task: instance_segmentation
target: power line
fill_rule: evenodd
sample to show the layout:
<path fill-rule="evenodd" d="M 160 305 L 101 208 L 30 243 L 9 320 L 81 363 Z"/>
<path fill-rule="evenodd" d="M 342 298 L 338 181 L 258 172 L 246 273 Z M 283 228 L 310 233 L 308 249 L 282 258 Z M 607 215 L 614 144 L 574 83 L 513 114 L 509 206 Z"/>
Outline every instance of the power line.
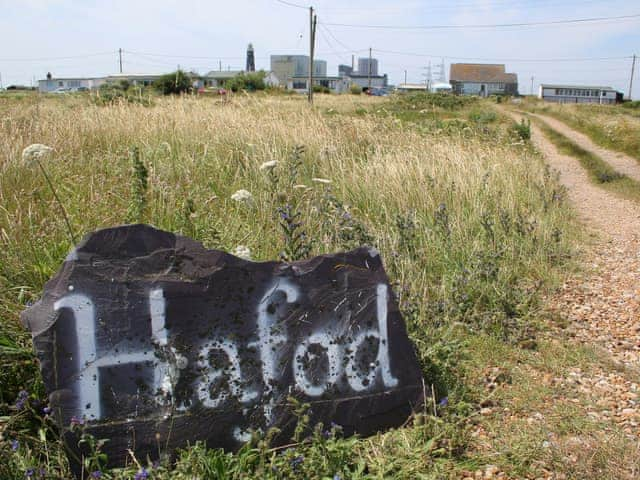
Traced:
<path fill-rule="evenodd" d="M 42 61 L 59 60 L 76 59 L 80 59 L 94 57 L 99 56 L 114 55 L 118 53 L 117 49 L 116 51 L 103 52 L 90 54 L 73 56 L 53 57 L 29 58 L 0 58 L 0 62 L 35 62 Z"/>
<path fill-rule="evenodd" d="M 425 25 L 419 26 L 397 25 L 380 25 L 358 24 L 334 23 L 322 22 L 324 25 L 342 27 L 358 28 L 379 29 L 412 30 L 436 30 L 455 29 L 478 28 L 498 28 L 553 25 L 576 24 L 610 21 L 634 19 L 640 17 L 640 13 L 636 14 L 610 17 L 597 17 L 577 19 L 548 21 L 495 24 L 441 25 Z"/>
<path fill-rule="evenodd" d="M 493 7 L 507 7 L 511 8 L 518 7 L 568 7 L 585 4 L 601 3 L 601 0 L 582 0 L 571 2 L 564 2 L 558 3 L 552 0 L 539 1 L 533 6 L 530 1 L 524 0 L 516 1 L 509 0 L 505 1 L 483 2 L 476 2 L 462 3 L 458 2 L 445 4 L 425 5 L 424 10 L 430 12 L 436 11 L 457 10 L 464 8 L 465 13 L 469 13 L 470 7 L 477 7 L 477 11 L 485 11 Z M 390 13 L 405 12 L 409 9 L 405 6 L 385 6 L 383 7 L 367 7 L 367 12 Z M 343 8 L 341 7 L 330 7 L 326 8 L 322 8 L 323 12 L 361 12 L 363 8 L 350 7 Z"/>
<path fill-rule="evenodd" d="M 300 8 L 307 10 L 310 7 L 283 0 L 276 0 L 277 2 L 291 7 Z"/>
<path fill-rule="evenodd" d="M 433 58 L 444 58 L 450 60 L 484 61 L 495 61 L 515 63 L 525 63 L 570 62 L 593 61 L 604 61 L 629 59 L 633 56 L 605 57 L 581 57 L 567 58 L 527 59 L 505 58 L 493 58 L 471 57 L 454 56 L 437 54 L 428 54 L 394 51 L 388 50 L 374 49 L 376 52 L 390 54 L 409 56 Z"/>

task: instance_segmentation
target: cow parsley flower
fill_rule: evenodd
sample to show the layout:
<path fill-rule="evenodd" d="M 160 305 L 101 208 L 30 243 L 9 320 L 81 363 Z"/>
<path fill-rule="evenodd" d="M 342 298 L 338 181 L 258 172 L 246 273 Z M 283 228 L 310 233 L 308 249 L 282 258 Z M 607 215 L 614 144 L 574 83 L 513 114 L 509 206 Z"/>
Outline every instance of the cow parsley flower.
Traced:
<path fill-rule="evenodd" d="M 259 168 L 260 171 L 270 171 L 276 167 L 279 161 L 275 160 L 270 160 L 272 161 L 263 162 Z"/>
<path fill-rule="evenodd" d="M 230 198 L 235 201 L 241 203 L 247 203 L 247 204 L 252 202 L 253 198 L 252 194 L 248 191 L 243 189 L 241 189 L 232 194 Z"/>
<path fill-rule="evenodd" d="M 53 151 L 53 148 L 43 144 L 33 144 L 23 149 L 22 154 L 22 159 L 25 164 L 29 165 L 43 158 Z"/>
<path fill-rule="evenodd" d="M 251 252 L 249 248 L 247 246 L 243 245 L 239 245 L 234 249 L 233 254 L 238 257 L 247 260 L 251 260 Z"/>

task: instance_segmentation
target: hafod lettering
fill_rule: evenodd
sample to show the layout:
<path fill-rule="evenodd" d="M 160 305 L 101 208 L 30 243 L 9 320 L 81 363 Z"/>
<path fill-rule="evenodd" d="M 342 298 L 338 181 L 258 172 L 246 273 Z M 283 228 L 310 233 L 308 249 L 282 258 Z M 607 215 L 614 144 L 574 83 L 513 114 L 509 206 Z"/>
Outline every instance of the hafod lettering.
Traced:
<path fill-rule="evenodd" d="M 282 430 L 278 441 L 286 441 L 295 423 L 287 399 L 292 396 L 310 403 L 312 422 L 339 423 L 345 432 L 366 435 L 403 423 L 424 395 L 419 367 L 377 251 L 365 248 L 288 264 L 275 262 L 254 263 L 219 251 L 207 250 L 195 241 L 143 225 L 131 225 L 97 231 L 87 236 L 68 257 L 57 276 L 47 283 L 42 299 L 23 313 L 23 322 L 32 331 L 54 417 L 70 440 L 74 434 L 66 429 L 72 418 L 85 418 L 88 431 L 99 438 L 110 438 L 105 448 L 112 465 L 122 465 L 129 449 L 142 456 L 158 456 L 158 435 L 171 451 L 196 440 L 205 440 L 208 446 L 235 450 L 255 431 L 265 431 L 274 426 Z"/>

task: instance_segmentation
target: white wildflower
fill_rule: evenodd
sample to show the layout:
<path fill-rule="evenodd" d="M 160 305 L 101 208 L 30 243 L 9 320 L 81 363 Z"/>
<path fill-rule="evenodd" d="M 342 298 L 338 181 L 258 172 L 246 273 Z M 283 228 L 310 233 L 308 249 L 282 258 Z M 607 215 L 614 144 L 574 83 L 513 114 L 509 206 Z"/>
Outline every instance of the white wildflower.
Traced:
<path fill-rule="evenodd" d="M 317 183 L 328 184 L 332 183 L 333 182 L 329 179 L 321 178 L 312 178 L 312 181 Z"/>
<path fill-rule="evenodd" d="M 251 252 L 249 248 L 247 246 L 243 245 L 238 245 L 233 252 L 234 255 L 240 258 L 247 260 L 251 260 Z"/>
<path fill-rule="evenodd" d="M 54 149 L 44 144 L 32 144 L 25 148 L 22 153 L 22 159 L 25 164 L 30 164 L 36 160 L 40 160 L 46 156 Z"/>
<path fill-rule="evenodd" d="M 241 189 L 232 194 L 230 198 L 235 201 L 237 202 L 244 203 L 251 203 L 253 199 L 253 198 L 252 194 L 248 191 L 244 189 Z"/>
<path fill-rule="evenodd" d="M 273 169 L 277 166 L 278 162 L 277 160 L 272 160 L 262 163 L 258 170 L 265 171 L 269 171 Z"/>

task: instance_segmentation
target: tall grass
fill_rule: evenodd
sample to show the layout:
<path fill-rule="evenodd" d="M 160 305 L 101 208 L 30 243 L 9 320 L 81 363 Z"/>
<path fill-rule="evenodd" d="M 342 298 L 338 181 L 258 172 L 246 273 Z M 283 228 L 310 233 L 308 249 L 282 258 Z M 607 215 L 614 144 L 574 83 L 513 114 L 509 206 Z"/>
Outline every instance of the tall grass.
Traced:
<path fill-rule="evenodd" d="M 450 333 L 453 327 L 515 341 L 529 334 L 541 290 L 551 285 L 569 255 L 572 236 L 570 215 L 562 190 L 539 157 L 525 145 L 512 145 L 507 126 L 486 127 L 486 122 L 497 122 L 494 113 L 480 114 L 478 110 L 458 114 L 473 120 L 462 129 L 443 130 L 440 124 L 408 125 L 393 114 L 380 116 L 380 109 L 399 110 L 393 99 L 320 96 L 312 110 L 299 97 L 237 96 L 231 102 L 190 98 L 159 99 L 152 108 L 134 104 L 93 105 L 80 98 L 8 102 L 0 107 L 0 320 L 2 342 L 9 346 L 0 351 L 1 400 L 8 403 L 22 387 L 43 394 L 29 356 L 30 340 L 18 325 L 19 312 L 39 295 L 46 280 L 54 274 L 71 246 L 50 190 L 37 170 L 19 160 L 22 148 L 31 143 L 44 143 L 56 149 L 44 165 L 65 207 L 76 235 L 134 219 L 193 236 L 209 247 L 233 251 L 239 244 L 248 247 L 254 260 L 277 259 L 290 242 L 278 221 L 279 211 L 297 215 L 311 238 L 301 251 L 310 256 L 370 243 L 378 247 L 396 289 L 428 383 L 435 385 L 438 396 L 447 395 L 452 406 L 468 402 L 457 360 L 463 347 Z M 427 423 L 407 432 L 416 448 L 395 466 L 406 472 L 420 471 L 408 458 L 442 451 L 435 439 L 454 424 Z M 372 460 L 377 440 L 362 442 L 352 451 L 353 472 L 360 461 L 384 477 L 384 466 Z M 231 195 L 242 188 L 253 194 L 250 202 L 234 202 Z M 453 434 L 448 435 L 446 455 L 455 455 Z M 13 348 L 30 368 L 16 368 Z M 262 163 L 277 160 L 273 170 L 260 170 Z M 461 407 L 454 416 L 468 411 Z"/>
<path fill-rule="evenodd" d="M 542 121 L 537 120 L 537 123 L 546 136 L 557 146 L 560 151 L 578 159 L 587 172 L 592 181 L 612 192 L 635 201 L 640 201 L 640 182 L 618 172 L 604 160 L 595 154 L 584 149 L 562 134 L 547 125 Z"/>
<path fill-rule="evenodd" d="M 597 144 L 603 147 L 624 153 L 640 161 L 640 115 L 635 109 L 612 105 L 588 105 L 554 104 L 534 102 L 528 102 L 523 104 L 529 111 L 549 115 L 565 123 L 571 127 L 587 135 Z"/>

